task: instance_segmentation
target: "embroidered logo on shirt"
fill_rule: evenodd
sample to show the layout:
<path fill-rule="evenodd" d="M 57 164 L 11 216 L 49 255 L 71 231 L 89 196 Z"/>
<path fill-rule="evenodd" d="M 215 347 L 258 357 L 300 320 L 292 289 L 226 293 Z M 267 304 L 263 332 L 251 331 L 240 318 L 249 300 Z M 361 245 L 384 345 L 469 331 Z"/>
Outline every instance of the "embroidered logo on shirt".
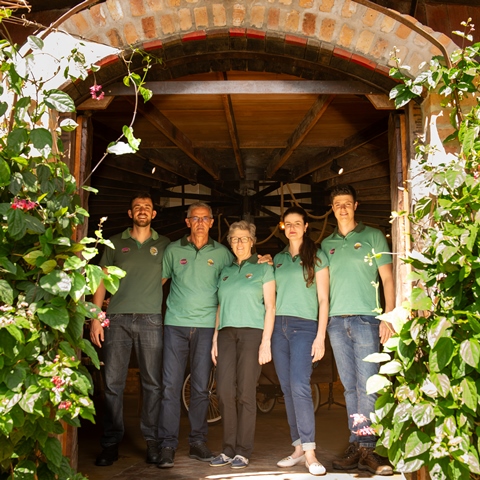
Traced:
<path fill-rule="evenodd" d="M 354 244 L 354 249 L 358 250 L 358 249 L 362 247 L 362 244 L 358 242 Z"/>
<path fill-rule="evenodd" d="M 129 247 L 125 247 L 123 248 L 122 249 L 122 253 L 127 253 L 131 250 L 130 249 Z"/>
<path fill-rule="evenodd" d="M 328 252 L 332 255 L 335 253 L 335 248 L 333 248 Z"/>
<path fill-rule="evenodd" d="M 251 273 L 249 273 L 244 276 L 248 279 L 249 279 L 253 277 L 253 274 Z"/>
<path fill-rule="evenodd" d="M 283 264 L 280 263 L 276 265 L 276 267 L 277 269 L 281 267 Z"/>
<path fill-rule="evenodd" d="M 225 281 L 230 277 L 226 276 L 222 278 L 222 281 Z"/>
<path fill-rule="evenodd" d="M 155 247 L 151 247 L 150 250 L 150 254 L 154 256 L 156 256 L 158 253 L 158 249 Z"/>
<path fill-rule="evenodd" d="M 209 266 L 213 266 L 214 265 L 214 261 L 212 259 L 208 259 L 207 262 L 207 263 Z"/>
<path fill-rule="evenodd" d="M 181 265 L 186 265 L 188 263 L 187 260 L 188 259 L 181 259 L 180 262 Z"/>

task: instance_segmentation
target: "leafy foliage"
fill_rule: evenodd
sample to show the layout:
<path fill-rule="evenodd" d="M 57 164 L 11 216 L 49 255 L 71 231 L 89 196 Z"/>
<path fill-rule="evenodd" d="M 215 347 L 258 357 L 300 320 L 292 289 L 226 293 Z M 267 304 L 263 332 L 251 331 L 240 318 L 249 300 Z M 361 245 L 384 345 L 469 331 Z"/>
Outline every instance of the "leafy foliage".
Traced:
<path fill-rule="evenodd" d="M 379 378 L 372 378 L 368 386 L 369 392 L 380 392 L 373 420 L 380 437 L 376 451 L 387 456 L 400 472 L 414 472 L 426 465 L 433 480 L 480 479 L 480 313 L 480 222 L 480 104 L 478 100 L 480 75 L 480 43 L 454 51 L 448 63 L 441 57 L 433 57 L 428 69 L 414 79 L 408 78 L 400 64 L 390 72 L 392 76 L 404 81 L 390 93 L 398 107 L 426 92 L 436 92 L 444 97 L 443 107 L 451 109 L 450 120 L 455 132 L 446 141 L 456 141 L 458 146 L 454 160 L 431 161 L 430 146 L 417 145 L 417 157 L 423 168 L 427 195 L 418 201 L 410 218 L 417 246 L 405 261 L 413 266 L 412 280 L 416 283 L 409 301 L 402 307 L 379 317 L 392 323 L 396 333 L 385 346 L 391 357 L 381 366 Z M 468 41 L 472 26 L 469 21 L 463 24 L 465 29 L 461 36 Z"/>
<path fill-rule="evenodd" d="M 124 273 L 118 269 L 104 273 L 102 269 L 88 263 L 96 255 L 98 243 L 106 243 L 99 227 L 95 237 L 75 241 L 76 227 L 83 223 L 88 214 L 80 205 L 77 185 L 66 164 L 62 162 L 63 147 L 59 134 L 61 130 L 70 131 L 77 126 L 73 120 L 59 122 L 58 112 L 74 112 L 74 101 L 65 93 L 56 89 L 44 90 L 45 80 L 36 79 L 30 68 L 34 58 L 31 53 L 24 57 L 8 41 L 0 40 L 0 62 L 2 74 L 0 81 L 0 396 L 0 479 L 79 479 L 84 477 L 72 471 L 57 436 L 64 431 L 64 423 L 79 427 L 81 418 L 94 421 L 94 406 L 89 396 L 92 392 L 91 377 L 81 361 L 82 351 L 98 369 L 99 363 L 94 347 L 83 336 L 84 321 L 100 316 L 99 308 L 83 299 L 93 293 L 102 279 L 110 292 L 114 294 Z M 63 72 L 65 78 L 73 79 L 73 69 L 86 76 L 89 69 L 79 51 L 73 51 L 68 60 L 70 64 Z M 30 36 L 29 43 L 34 53 L 43 50 L 43 40 Z M 129 141 L 136 141 L 129 130 Z"/>

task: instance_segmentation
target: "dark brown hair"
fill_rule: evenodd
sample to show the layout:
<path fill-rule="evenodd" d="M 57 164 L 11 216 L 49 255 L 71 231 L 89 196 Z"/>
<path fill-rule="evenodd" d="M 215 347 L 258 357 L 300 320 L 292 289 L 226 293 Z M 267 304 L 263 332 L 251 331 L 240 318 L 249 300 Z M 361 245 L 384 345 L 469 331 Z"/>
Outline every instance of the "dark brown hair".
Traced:
<path fill-rule="evenodd" d="M 302 245 L 301 243 L 299 254 L 303 266 L 304 278 L 308 288 L 315 282 L 315 266 L 321 264 L 321 260 L 317 256 L 317 251 L 318 249 L 315 243 L 309 236 L 307 231 L 303 236 Z M 297 206 L 293 206 L 284 211 L 283 220 L 290 214 L 297 214 L 301 216 L 305 224 L 309 223 L 306 211 L 302 208 Z"/>

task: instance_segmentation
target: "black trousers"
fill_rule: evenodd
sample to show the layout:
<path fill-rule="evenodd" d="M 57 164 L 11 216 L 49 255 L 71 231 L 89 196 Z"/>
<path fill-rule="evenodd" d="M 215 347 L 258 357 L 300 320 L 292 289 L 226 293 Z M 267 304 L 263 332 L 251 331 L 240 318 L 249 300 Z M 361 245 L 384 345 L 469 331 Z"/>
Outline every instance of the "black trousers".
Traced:
<path fill-rule="evenodd" d="M 255 432 L 256 414 L 256 387 L 261 370 L 261 366 L 258 362 L 258 355 L 263 331 L 255 328 L 240 328 L 226 327 L 219 331 L 217 343 L 218 347 L 218 354 L 216 376 L 220 410 L 223 424 L 223 445 L 222 452 L 232 458 L 236 455 L 241 455 L 249 459 L 253 449 Z"/>

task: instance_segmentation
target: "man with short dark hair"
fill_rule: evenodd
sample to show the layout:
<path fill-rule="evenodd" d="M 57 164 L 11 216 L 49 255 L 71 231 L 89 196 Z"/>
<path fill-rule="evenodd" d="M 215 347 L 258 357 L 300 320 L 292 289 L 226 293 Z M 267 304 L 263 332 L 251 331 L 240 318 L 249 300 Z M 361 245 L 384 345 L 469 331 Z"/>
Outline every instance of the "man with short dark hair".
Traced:
<path fill-rule="evenodd" d="M 209 205 L 201 202 L 197 202 L 189 206 L 185 222 L 190 229 L 190 234 L 170 244 L 164 253 L 163 272 L 164 279 L 171 278 L 170 292 L 167 298 L 167 309 L 165 317 L 163 374 L 163 393 L 159 432 L 161 443 L 161 453 L 158 468 L 170 468 L 174 466 L 175 451 L 178 445 L 178 441 L 181 407 L 181 392 L 187 361 L 190 361 L 191 379 L 191 393 L 189 409 L 190 433 L 189 437 L 190 449 L 190 457 L 207 463 L 215 457 L 206 445 L 208 427 L 207 416 L 209 402 L 208 381 L 212 367 L 211 350 L 218 304 L 217 292 L 219 275 L 224 267 L 232 263 L 233 255 L 227 248 L 209 237 L 209 231 L 214 222 L 212 211 Z"/>
<path fill-rule="evenodd" d="M 123 405 L 123 396 L 129 365 L 132 345 L 135 351 L 138 362 L 143 395 L 143 401 L 140 427 L 147 444 L 147 463 L 159 463 L 158 436 L 158 425 L 161 397 L 161 372 L 163 348 L 162 303 L 162 262 L 165 249 L 170 241 L 151 228 L 151 222 L 156 215 L 150 194 L 145 192 L 133 196 L 128 214 L 134 225 L 122 233 L 115 235 L 110 239 L 116 249 L 106 248 L 100 262 L 101 267 L 116 266 L 126 271 L 126 276 L 121 280 L 118 291 L 110 299 L 107 312 L 110 322 L 110 327 L 105 330 L 97 319 L 92 322 L 90 336 L 93 343 L 103 349 L 105 394 L 104 431 L 101 440 L 102 451 L 95 463 L 99 466 L 108 466 L 118 459 L 118 446 L 124 436 Z M 93 298 L 93 303 L 101 308 L 105 299 L 106 289 L 102 281 Z"/>
<path fill-rule="evenodd" d="M 330 298 L 329 321 L 327 329 L 334 354 L 340 378 L 345 390 L 345 397 L 350 433 L 350 444 L 344 457 L 333 462 L 333 467 L 342 471 L 357 468 L 379 475 L 393 475 L 393 470 L 387 459 L 378 455 L 374 451 L 376 444 L 376 435 L 360 435 L 356 433 L 360 431 L 367 432 L 370 425 L 370 413 L 374 411 L 376 396 L 366 394 L 366 383 L 368 378 L 378 372 L 378 364 L 364 361 L 365 356 L 379 351 L 380 343 L 384 344 L 391 337 L 391 331 L 386 323 L 376 319 L 378 305 L 378 288 L 373 287 L 381 278 L 385 301 L 385 311 L 388 312 L 394 309 L 394 285 L 391 256 L 385 236 L 378 230 L 355 220 L 355 212 L 358 205 L 354 188 L 350 186 L 337 186 L 331 192 L 331 205 L 337 221 L 337 226 L 332 234 L 323 240 L 321 247 L 329 259 L 330 269 Z M 354 426 L 354 417 L 362 416 L 364 422 Z M 374 256 L 370 262 L 364 261 L 368 255 Z M 383 253 L 379 259 L 373 255 Z"/>

